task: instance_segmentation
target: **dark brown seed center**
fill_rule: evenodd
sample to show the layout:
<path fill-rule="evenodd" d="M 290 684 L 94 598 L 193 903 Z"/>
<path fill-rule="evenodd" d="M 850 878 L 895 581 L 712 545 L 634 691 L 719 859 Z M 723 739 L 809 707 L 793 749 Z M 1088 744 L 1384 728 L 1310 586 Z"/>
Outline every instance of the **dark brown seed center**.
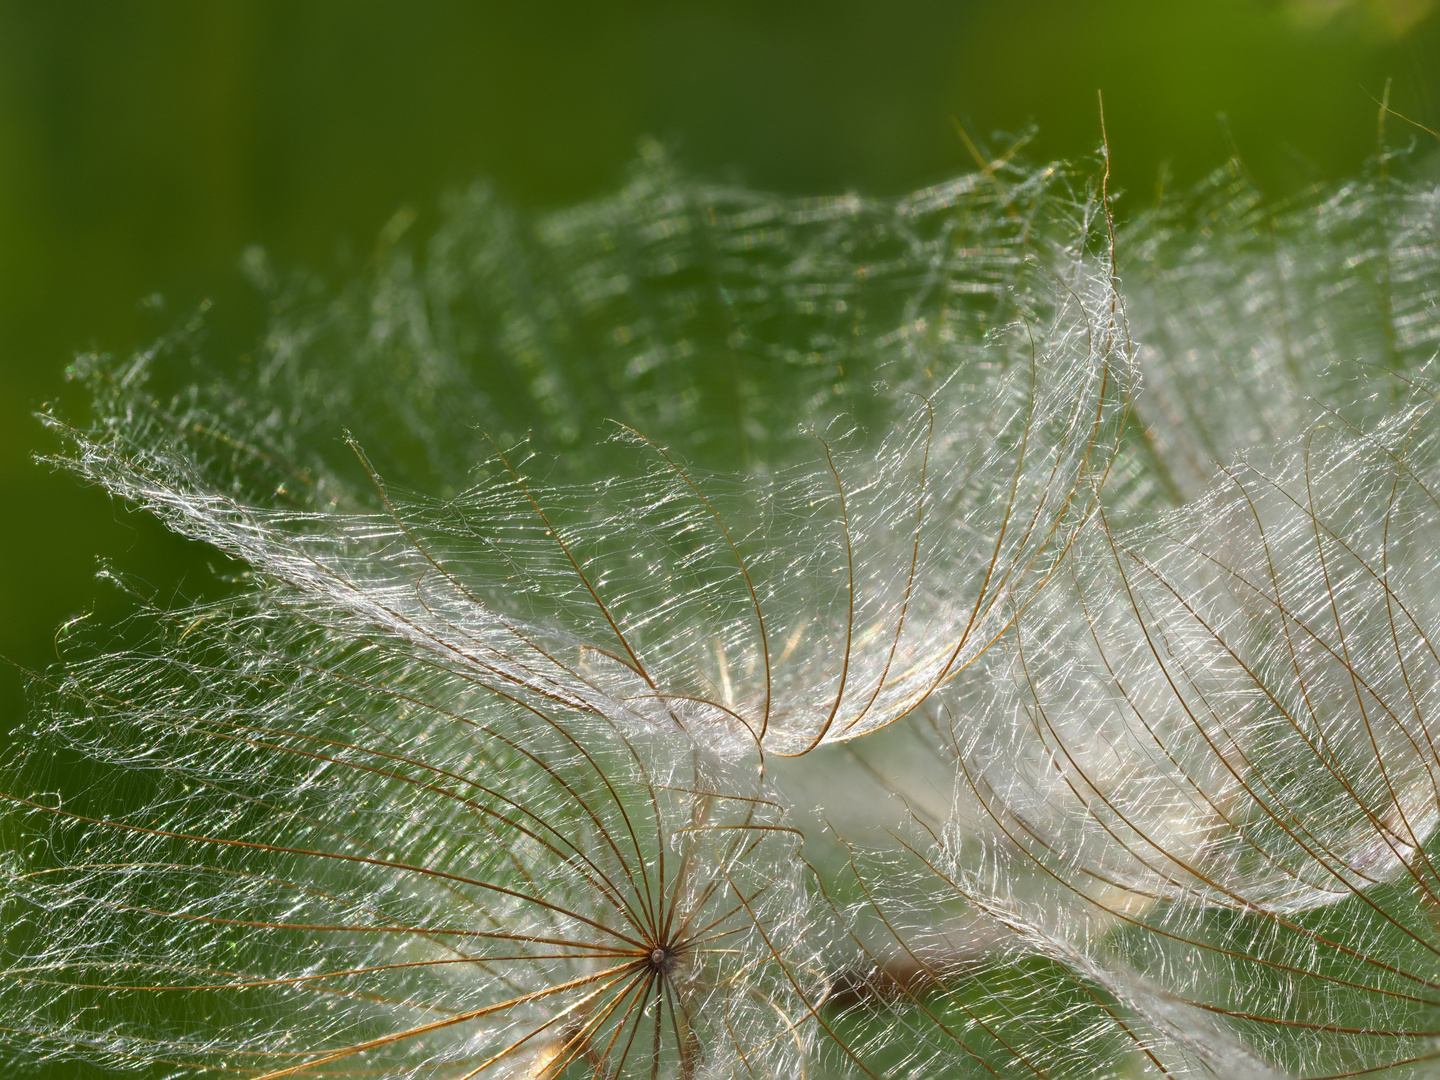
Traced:
<path fill-rule="evenodd" d="M 659 967 L 663 965 L 666 959 L 666 953 L 664 949 L 660 947 L 656 947 L 650 954 L 649 958 L 652 966 Z"/>

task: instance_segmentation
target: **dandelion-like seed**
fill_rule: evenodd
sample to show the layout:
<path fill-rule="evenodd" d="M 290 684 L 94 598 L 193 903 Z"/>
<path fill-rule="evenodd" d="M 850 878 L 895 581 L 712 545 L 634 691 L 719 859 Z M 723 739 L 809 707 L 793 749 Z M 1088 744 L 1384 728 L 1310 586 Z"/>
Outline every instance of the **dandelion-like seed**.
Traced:
<path fill-rule="evenodd" d="M 27 981 L 63 988 L 52 1008 L 92 1019 L 91 1044 L 117 1062 L 163 1056 L 179 1064 L 274 1077 L 302 1074 L 362 1054 L 370 1068 L 404 1068 L 409 1075 L 461 1076 L 543 1060 L 553 1076 L 577 1060 L 616 1070 L 640 1056 L 648 1070 L 688 1076 L 731 1053 L 776 1076 L 787 1070 L 770 1060 L 793 1050 L 794 988 L 765 977 L 776 961 L 804 966 L 806 944 L 789 936 L 803 921 L 805 890 L 793 864 L 795 838 L 754 783 L 730 789 L 723 766 L 658 735 L 623 735 L 594 711 L 522 697 L 474 670 L 442 671 L 371 636 L 346 641 L 338 627 L 277 632 L 265 611 L 230 605 L 175 620 L 151 612 L 162 655 L 132 654 L 127 675 L 105 663 L 79 666 L 58 689 L 52 731 L 94 757 L 150 773 L 151 801 L 143 813 L 101 818 L 81 807 L 10 796 L 46 832 L 55 867 L 12 866 L 8 885 L 17 922 L 40 926 L 55 906 L 70 931 L 50 927 Z M 189 1031 L 136 1044 L 123 1001 L 176 995 L 213 1000 Z M 179 677 L 203 681 L 208 704 L 185 699 Z M 93 904 L 77 930 L 69 912 Z"/>
<path fill-rule="evenodd" d="M 200 347 L 187 329 L 128 362 L 82 361 L 100 419 L 85 431 L 45 418 L 67 443 L 59 463 L 242 564 L 246 585 L 226 601 L 165 608 L 138 597 L 120 645 L 85 627 L 67 631 L 3 786 L 17 846 L 4 865 L 0 1018 L 14 1059 L 70 1058 L 164 1075 L 482 1077 L 1420 1075 L 1436 1055 L 1436 691 L 1434 345 L 1435 194 L 1390 170 L 1288 212 L 1252 198 L 1235 163 L 1192 197 L 1117 227 L 1105 178 L 1009 161 L 899 200 L 786 200 L 684 180 L 651 148 L 619 196 L 527 222 L 477 188 L 454 202 L 422 265 L 393 252 L 371 283 L 317 306 L 252 253 L 246 261 L 279 312 L 253 381 L 160 396 L 155 372 Z M 608 417 L 616 438 L 587 451 L 586 438 Z"/>

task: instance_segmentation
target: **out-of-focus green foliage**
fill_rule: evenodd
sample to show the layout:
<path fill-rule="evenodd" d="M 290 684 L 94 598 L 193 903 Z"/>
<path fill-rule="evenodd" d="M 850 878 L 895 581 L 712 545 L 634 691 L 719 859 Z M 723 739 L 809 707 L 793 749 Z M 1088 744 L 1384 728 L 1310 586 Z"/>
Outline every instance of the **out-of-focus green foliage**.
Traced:
<path fill-rule="evenodd" d="M 1375 101 L 1392 79 L 1391 104 L 1420 123 L 1440 128 L 1440 21 L 1430 0 L 1218 0 L 1204 4 L 1158 4 L 1150 0 L 688 5 L 537 3 L 507 11 L 457 3 L 0 3 L 0 495 L 7 512 L 0 534 L 0 652 L 32 668 L 46 664 L 55 626 L 107 600 L 91 576 L 97 554 L 114 560 L 167 595 L 221 592 L 214 553 L 32 464 L 31 453 L 51 447 L 30 412 L 65 393 L 64 369 L 78 351 L 127 352 L 206 309 L 206 362 L 240 366 L 265 319 L 264 303 L 236 270 L 243 251 L 258 243 L 278 268 L 311 267 L 334 284 L 360 276 L 391 248 L 431 234 L 442 194 L 487 176 L 507 204 L 524 210 L 570 205 L 618 187 L 643 135 L 659 136 L 689 172 L 785 193 L 900 193 L 974 167 L 967 137 L 995 156 L 1010 144 L 999 132 L 1039 127 L 1025 154 L 1036 161 L 1091 153 L 1100 139 L 1095 89 L 1103 89 L 1121 218 L 1149 205 L 1161 185 L 1187 185 L 1236 151 L 1263 192 L 1276 196 L 1358 171 L 1377 144 Z M 18 677 L 0 676 L 0 728 L 9 729 L 20 704 Z M 1391 119 L 1390 141 L 1431 137 Z"/>

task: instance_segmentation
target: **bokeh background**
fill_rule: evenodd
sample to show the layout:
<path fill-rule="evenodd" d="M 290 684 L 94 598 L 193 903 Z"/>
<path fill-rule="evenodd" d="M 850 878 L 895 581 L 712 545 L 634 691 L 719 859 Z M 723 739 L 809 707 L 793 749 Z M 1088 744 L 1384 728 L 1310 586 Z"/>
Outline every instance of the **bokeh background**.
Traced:
<path fill-rule="evenodd" d="M 644 135 L 661 138 L 689 171 L 789 193 L 900 193 L 974 167 L 950 119 L 999 150 L 1003 133 L 1038 124 L 1031 159 L 1092 154 L 1100 137 L 1096 90 L 1103 90 L 1117 186 L 1148 202 L 1162 174 L 1170 184 L 1192 184 L 1237 149 L 1260 186 L 1275 197 L 1359 172 L 1377 145 L 1377 103 L 1389 79 L 1395 109 L 1440 129 L 1440 14 L 1433 0 L 939 0 L 642 3 L 319 0 L 147 2 L 0 1 L 0 654 L 33 670 L 53 660 L 57 625 L 107 601 L 93 578 L 97 557 L 112 560 L 167 594 L 207 595 L 222 587 L 204 552 L 32 460 L 50 447 L 32 411 L 66 396 L 64 369 L 77 351 L 131 352 L 210 299 L 214 361 L 243 350 L 264 316 L 236 266 L 243 248 L 260 243 L 279 263 L 343 278 L 401 206 L 413 207 L 422 236 L 444 191 L 486 175 L 514 205 L 541 209 L 583 199 L 615 187 Z M 0 731 L 14 727 L 24 703 L 18 669 L 0 670 Z M 1391 140 L 1440 147 L 1430 135 L 1391 120 Z"/>

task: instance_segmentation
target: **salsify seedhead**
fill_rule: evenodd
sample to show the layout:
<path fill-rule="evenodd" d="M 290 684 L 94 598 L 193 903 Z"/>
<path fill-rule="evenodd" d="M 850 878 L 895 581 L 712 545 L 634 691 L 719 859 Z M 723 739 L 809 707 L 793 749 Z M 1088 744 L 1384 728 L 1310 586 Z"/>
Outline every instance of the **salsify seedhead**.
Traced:
<path fill-rule="evenodd" d="M 1081 966 L 1145 976 L 1152 989 L 1128 1008 L 1153 1027 L 1165 1008 L 1209 1015 L 1177 1057 L 1212 1064 L 1243 1052 L 1251 1065 L 1212 1070 L 1228 1076 L 1291 1069 L 1298 1075 L 1342 1075 L 1430 1055 L 1436 883 L 1431 854 L 1437 818 L 1434 706 L 1439 670 L 1433 646 L 1436 459 L 1432 390 L 1418 387 L 1420 403 L 1399 409 L 1374 431 L 1322 427 L 1261 463 L 1234 462 L 1195 503 L 1127 533 L 1111 532 L 1100 515 L 1071 549 L 1070 564 L 981 662 L 990 669 L 943 703 L 964 788 L 932 875 L 1017 926 L 1015 937 L 1050 957 L 1058 940 L 1079 951 Z"/>
<path fill-rule="evenodd" d="M 193 324 L 128 362 L 84 359 L 97 419 L 85 429 L 45 416 L 66 445 L 55 461 L 243 565 L 244 585 L 226 601 L 163 607 L 138 599 L 121 644 L 70 634 L 61 666 L 35 678 L 36 704 L 3 784 L 14 840 L 0 888 L 6 930 L 0 1016 L 15 1063 L 68 1059 L 156 1075 L 474 1077 L 1420 1075 L 1440 1051 L 1436 916 L 1435 548 L 1440 526 L 1433 391 L 1435 195 L 1383 162 L 1368 180 L 1277 208 L 1257 199 L 1234 164 L 1196 192 L 1117 226 L 1103 169 L 990 167 L 900 200 L 790 200 L 690 181 L 651 148 L 617 196 L 539 219 L 510 214 L 480 187 L 455 200 L 420 261 L 387 225 L 374 277 L 335 294 L 246 256 L 276 319 L 244 366 L 212 384 L 175 382 L 175 362 L 203 358 Z"/>
<path fill-rule="evenodd" d="M 8 798 L 44 835 L 45 863 L 16 862 L 7 869 L 12 935 L 31 944 L 28 966 L 12 971 L 31 1021 L 12 1035 L 45 1050 L 90 1050 L 100 1062 L 154 1061 L 279 1078 L 363 1057 L 365 1070 L 420 1075 L 560 1075 L 570 1063 L 643 1061 L 671 1076 L 733 1067 L 740 1058 L 761 1075 L 790 1075 L 804 1038 L 790 1017 L 805 1014 L 798 990 L 781 971 L 819 972 L 793 834 L 751 770 L 740 773 L 672 732 L 624 732 L 598 708 L 514 686 L 486 670 L 449 671 L 387 635 L 274 613 L 260 594 L 206 609 L 139 615 L 151 635 L 138 652 L 76 665 L 57 688 L 44 724 L 50 738 L 96 763 L 113 765 L 143 790 L 143 809 L 107 814 L 105 796 Z"/>

